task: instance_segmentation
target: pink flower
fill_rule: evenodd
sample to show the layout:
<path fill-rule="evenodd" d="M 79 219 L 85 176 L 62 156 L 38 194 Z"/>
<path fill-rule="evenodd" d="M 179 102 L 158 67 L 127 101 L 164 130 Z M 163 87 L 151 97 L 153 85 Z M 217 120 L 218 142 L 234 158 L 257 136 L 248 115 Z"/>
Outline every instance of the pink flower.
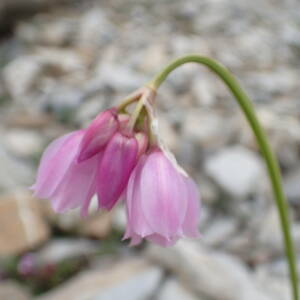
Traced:
<path fill-rule="evenodd" d="M 116 108 L 112 108 L 99 114 L 86 130 L 75 131 L 68 134 L 53 141 L 47 148 L 43 154 L 37 176 L 36 182 L 32 187 L 35 197 L 50 199 L 53 209 L 57 212 L 62 213 L 70 209 L 81 207 L 81 215 L 87 215 L 88 209 L 92 196 L 96 193 L 97 185 L 97 174 L 98 166 L 102 158 L 104 149 L 118 128 L 119 124 L 117 120 Z"/>
<path fill-rule="evenodd" d="M 33 275 L 35 271 L 36 267 L 36 262 L 35 255 L 32 253 L 28 253 L 24 255 L 23 255 L 20 260 L 17 266 L 18 271 L 20 275 L 24 276 Z"/>
<path fill-rule="evenodd" d="M 131 238 L 131 245 L 139 244 L 143 238 L 159 244 L 163 246 L 169 246 L 174 244 L 182 236 L 195 237 L 199 236 L 198 225 L 200 210 L 199 197 L 196 186 L 192 180 L 181 172 L 159 148 L 154 148 L 149 154 L 142 157 L 130 177 L 127 189 L 127 196 L 126 201 L 128 222 L 124 239 Z"/>
<path fill-rule="evenodd" d="M 59 138 L 51 143 L 45 151 L 42 157 L 37 176 L 36 183 L 31 187 L 34 191 L 34 195 L 40 198 L 46 198 L 50 199 L 54 210 L 61 213 L 73 208 L 82 206 L 82 214 L 86 213 L 91 197 L 95 194 L 96 186 L 96 178 L 97 164 L 101 157 L 101 153 L 79 164 L 77 162 L 77 156 L 79 152 L 81 142 L 84 136 L 85 130 L 80 130 L 71 133 Z"/>
<path fill-rule="evenodd" d="M 98 198 L 99 208 L 111 210 L 121 198 L 125 200 L 128 222 L 124 239 L 130 238 L 132 245 L 139 244 L 144 238 L 163 246 L 173 245 L 181 237 L 195 237 L 199 236 L 198 227 L 200 209 L 199 196 L 195 184 L 185 173 L 170 156 L 161 150 L 159 141 L 155 134 L 156 122 L 152 108 L 154 91 L 146 88 L 133 95 L 133 99 L 126 100 L 124 105 L 118 109 L 113 108 L 100 113 L 85 130 L 74 131 L 55 140 L 46 149 L 41 159 L 36 181 L 32 188 L 36 197 L 49 199 L 54 210 L 60 214 L 74 208 L 80 208 L 82 217 L 87 215 L 91 199 L 96 193 Z M 140 101 L 133 113 L 127 113 L 126 104 L 136 100 Z"/>

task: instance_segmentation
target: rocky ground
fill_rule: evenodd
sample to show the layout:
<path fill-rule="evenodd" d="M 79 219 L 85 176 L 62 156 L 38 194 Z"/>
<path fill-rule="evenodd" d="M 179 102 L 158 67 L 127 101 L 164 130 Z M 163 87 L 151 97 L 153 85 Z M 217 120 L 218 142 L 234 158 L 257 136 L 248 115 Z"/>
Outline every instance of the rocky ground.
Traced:
<path fill-rule="evenodd" d="M 289 300 L 287 272 L 278 220 L 271 191 L 262 160 L 251 131 L 231 96 L 217 78 L 205 69 L 190 65 L 174 72 L 158 93 L 157 104 L 162 136 L 180 162 L 192 175 L 199 185 L 203 203 L 201 229 L 203 236 L 198 240 L 183 240 L 171 248 L 162 248 L 147 243 L 137 248 L 128 248 L 126 243 L 120 241 L 126 220 L 121 206 L 110 214 L 94 211 L 90 218 L 81 221 L 77 211 L 62 215 L 54 215 L 46 201 L 33 199 L 27 188 L 33 182 L 40 155 L 50 141 L 64 133 L 86 125 L 101 110 L 116 104 L 129 93 L 145 83 L 171 59 L 192 52 L 214 57 L 228 67 L 238 78 L 253 100 L 259 117 L 266 130 L 281 166 L 290 207 L 293 234 L 298 254 L 300 253 L 300 84 L 300 2 L 296 0 L 215 0 L 211 1 L 181 0 L 157 1 L 153 0 L 133 1 L 53 1 L 52 5 L 44 5 L 45 1 L 5 0 L 0 8 L 0 17 L 2 39 L 0 43 L 0 250 L 0 299 L 35 299 L 44 300 L 85 299 L 172 300 L 176 299 L 227 300 Z"/>

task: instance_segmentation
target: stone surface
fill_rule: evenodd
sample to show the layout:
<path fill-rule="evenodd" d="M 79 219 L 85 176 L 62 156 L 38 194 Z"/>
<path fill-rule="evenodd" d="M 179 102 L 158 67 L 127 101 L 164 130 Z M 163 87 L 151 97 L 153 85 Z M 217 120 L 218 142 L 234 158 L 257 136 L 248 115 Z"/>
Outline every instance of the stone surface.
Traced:
<path fill-rule="evenodd" d="M 194 109 L 187 112 L 185 120 L 183 127 L 184 135 L 188 137 L 189 139 L 194 141 L 198 144 L 204 147 L 214 147 L 226 144 L 226 143 L 230 137 L 231 126 L 218 114 L 210 111 L 199 110 Z M 220 128 L 222 128 L 222 132 L 220 132 Z M 199 130 L 196 129 L 199 128 Z"/>
<path fill-rule="evenodd" d="M 7 133 L 4 136 L 4 140 L 7 147 L 10 152 L 17 156 L 24 157 L 32 156 L 41 153 L 43 149 L 44 145 L 43 141 L 43 137 L 39 134 L 35 132 L 26 130 L 14 129 L 16 130 L 11 130 Z"/>
<path fill-rule="evenodd" d="M 234 146 L 236 147 L 231 147 L 221 150 L 212 156 L 206 161 L 205 166 L 206 171 L 215 181 L 218 184 L 227 192 L 236 197 L 246 197 L 250 193 L 257 189 L 262 177 L 262 164 L 259 158 L 252 152 L 247 149 L 240 146 Z"/>
<path fill-rule="evenodd" d="M 264 214 L 264 218 L 257 226 L 256 243 L 264 249 L 273 255 L 276 254 L 284 254 L 284 246 L 282 238 L 282 234 L 278 214 L 277 209 L 272 208 Z M 291 226 L 291 232 L 295 245 L 296 250 L 300 251 L 300 224 L 297 223 Z"/>
<path fill-rule="evenodd" d="M 299 185 L 300 179 L 300 168 L 292 172 L 287 176 L 286 176 L 284 184 L 284 189 L 287 197 L 290 202 L 295 204 L 300 205 L 300 183 Z"/>
<path fill-rule="evenodd" d="M 205 300 L 205 298 L 201 297 L 202 298 L 197 297 L 190 292 L 181 285 L 177 281 L 173 279 L 170 279 L 166 281 L 161 289 L 157 298 L 157 300 L 172 300 L 176 299 L 189 300 Z"/>
<path fill-rule="evenodd" d="M 204 296 L 210 299 L 235 300 L 249 300 L 253 299 L 262 300 L 268 300 L 272 299 L 258 286 L 250 272 L 240 261 L 232 256 L 219 252 L 212 251 L 194 242 L 185 241 L 181 241 L 171 248 L 162 248 L 152 245 L 149 248 L 147 253 L 148 257 L 161 264 L 176 274 L 180 280 L 200 297 Z"/>
<path fill-rule="evenodd" d="M 17 188 L 23 187 L 27 187 L 33 183 L 33 172 L 31 167 L 27 163 L 20 159 L 16 159 L 8 150 L 4 148 L 0 142 L 0 159 L 1 163 L 0 174 L 0 191 L 13 191 Z"/>
<path fill-rule="evenodd" d="M 274 300 L 287 300 L 292 299 L 289 280 L 288 281 L 289 276 L 277 276 L 273 274 L 272 273 L 268 268 L 260 268 L 256 273 L 256 277 L 258 282 L 260 286 L 264 287 L 269 293 Z"/>
<path fill-rule="evenodd" d="M 38 57 L 27 55 L 29 56 L 22 56 L 11 62 L 6 66 L 3 72 L 3 77 L 8 91 L 13 99 L 24 102 L 25 98 L 23 97 L 30 92 L 36 82 L 36 81 L 41 73 L 41 68 L 42 66 L 39 61 Z"/>
<path fill-rule="evenodd" d="M 150 265 L 142 259 L 128 259 L 127 260 L 111 267 L 105 270 L 97 269 L 84 272 L 80 274 L 63 286 L 43 296 L 38 298 L 38 300 L 63 300 L 67 299 L 86 300 L 94 299 L 101 300 L 119 299 L 130 300 L 138 300 L 150 298 L 156 291 L 162 277 L 162 273 L 160 269 Z"/>
<path fill-rule="evenodd" d="M 28 300 L 32 299 L 28 291 L 17 283 L 12 281 L 2 281 L 0 285 L 0 299 L 7 300 Z"/>
<path fill-rule="evenodd" d="M 98 242 L 88 241 L 90 240 L 78 239 L 63 238 L 59 239 L 53 239 L 48 243 L 40 250 L 35 254 L 35 258 L 37 262 L 42 265 L 51 264 L 56 264 L 66 259 L 72 259 L 78 257 L 91 255 L 96 253 L 99 249 Z"/>
<path fill-rule="evenodd" d="M 10 255 L 14 255 L 24 251 L 29 250 L 47 240 L 49 236 L 49 230 L 41 215 L 40 211 L 35 199 L 30 198 L 27 194 L 17 194 L 0 198 L 0 227 L 2 228 L 0 234 L 0 256 Z"/>
<path fill-rule="evenodd" d="M 223 219 L 216 219 L 203 233 L 203 243 L 207 245 L 215 247 L 219 247 L 225 244 L 229 243 L 230 238 L 237 234 L 238 228 L 238 223 L 233 219 L 225 218 L 221 218 Z"/>

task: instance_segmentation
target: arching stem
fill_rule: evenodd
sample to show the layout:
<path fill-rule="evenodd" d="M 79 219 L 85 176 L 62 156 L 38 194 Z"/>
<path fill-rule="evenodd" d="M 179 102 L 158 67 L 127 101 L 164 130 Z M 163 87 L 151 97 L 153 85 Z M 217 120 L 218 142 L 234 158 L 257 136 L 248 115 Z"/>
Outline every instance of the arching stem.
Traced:
<path fill-rule="evenodd" d="M 206 66 L 222 79 L 234 96 L 247 119 L 257 140 L 261 153 L 265 160 L 274 195 L 280 221 L 289 269 L 291 286 L 293 294 L 293 300 L 299 300 L 298 277 L 296 263 L 296 257 L 290 227 L 287 202 L 283 192 L 281 176 L 278 164 L 269 144 L 265 133 L 258 120 L 251 101 L 242 89 L 237 81 L 226 68 L 214 60 L 209 58 L 197 55 L 187 55 L 172 62 L 157 75 L 147 86 L 156 91 L 171 72 L 180 66 L 186 63 L 198 63 Z"/>

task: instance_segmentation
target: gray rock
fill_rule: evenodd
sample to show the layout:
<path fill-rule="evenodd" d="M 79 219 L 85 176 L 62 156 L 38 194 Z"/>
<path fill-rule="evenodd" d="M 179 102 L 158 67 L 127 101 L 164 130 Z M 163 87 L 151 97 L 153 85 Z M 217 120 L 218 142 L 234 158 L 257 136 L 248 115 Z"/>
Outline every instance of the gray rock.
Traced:
<path fill-rule="evenodd" d="M 43 103 L 45 107 L 49 108 L 56 113 L 59 118 L 68 120 L 70 114 L 72 114 L 75 109 L 79 107 L 80 104 L 83 100 L 83 96 L 82 92 L 78 88 L 68 87 L 63 85 L 55 84 L 55 88 L 53 85 L 50 89 L 49 87 L 49 92 L 45 93 L 44 103 Z"/>
<path fill-rule="evenodd" d="M 203 242 L 207 245 L 214 247 L 219 247 L 229 242 L 227 241 L 237 233 L 238 225 L 237 221 L 235 219 L 229 218 L 221 218 L 214 220 L 214 221 L 203 233 Z"/>
<path fill-rule="evenodd" d="M 117 31 L 112 22 L 109 21 L 102 9 L 95 8 L 90 10 L 89 10 L 83 14 L 80 18 L 78 34 L 76 43 L 82 47 L 87 48 L 94 48 L 96 49 L 101 46 L 106 45 L 117 35 Z"/>
<path fill-rule="evenodd" d="M 205 300 L 205 298 L 201 297 L 202 298 L 197 297 L 185 288 L 177 281 L 176 280 L 171 278 L 166 281 L 160 291 L 158 296 L 156 300 L 172 300 L 176 299 L 187 300 Z"/>
<path fill-rule="evenodd" d="M 78 30 L 78 21 L 69 16 L 56 18 L 41 18 L 38 16 L 31 21 L 33 22 L 19 23 L 16 29 L 16 34 L 18 38 L 28 44 L 36 45 L 59 46 L 65 46 L 70 44 L 74 39 L 75 32 Z"/>
<path fill-rule="evenodd" d="M 17 188 L 24 187 L 29 187 L 33 182 L 33 172 L 30 166 L 20 159 L 17 159 L 13 156 L 0 144 L 0 159 L 1 163 L 0 174 L 0 190 L 5 191 L 13 191 Z"/>
<path fill-rule="evenodd" d="M 16 130 L 11 130 L 7 131 L 4 135 L 4 141 L 8 150 L 12 153 L 17 156 L 24 157 L 29 157 L 39 153 L 43 150 L 44 144 L 42 135 L 38 134 L 37 132 L 26 130 L 14 129 Z"/>
<path fill-rule="evenodd" d="M 288 300 L 292 299 L 289 277 L 274 276 L 267 268 L 259 268 L 259 269 L 256 273 L 256 277 L 258 284 L 266 290 L 271 295 L 271 299 L 276 300 Z"/>
<path fill-rule="evenodd" d="M 19 101 L 24 102 L 24 96 L 31 92 L 33 87 L 41 73 L 42 66 L 39 60 L 36 56 L 30 55 L 24 55 L 26 56 L 21 56 L 17 58 L 8 64 L 3 71 L 3 79 L 7 89 L 9 93 L 12 98 Z"/>
<path fill-rule="evenodd" d="M 96 253 L 99 248 L 99 242 L 93 242 L 88 240 L 82 239 L 63 238 L 59 239 L 54 239 L 45 245 L 42 249 L 35 253 L 35 258 L 37 262 L 42 265 L 49 264 L 54 264 L 58 263 L 63 260 L 83 256 L 87 256 Z"/>
<path fill-rule="evenodd" d="M 97 81 L 100 86 L 105 87 L 109 87 L 119 91 L 132 91 L 136 89 L 141 85 L 145 84 L 146 80 L 142 75 L 134 71 L 130 68 L 125 66 L 115 64 L 101 61 L 97 66 L 95 72 L 93 81 Z"/>
<path fill-rule="evenodd" d="M 257 190 L 263 174 L 262 164 L 260 159 L 255 154 L 249 150 L 240 146 L 236 146 L 232 147 L 229 147 L 219 151 L 208 159 L 205 164 L 205 169 L 208 174 L 220 187 L 233 196 L 237 198 L 242 198 Z"/>
<path fill-rule="evenodd" d="M 230 136 L 230 132 L 231 128 L 226 126 L 227 122 L 218 114 L 203 110 L 204 109 L 198 110 L 195 109 L 187 111 L 186 117 L 183 124 L 183 134 L 193 142 L 198 144 L 203 147 L 207 148 L 212 147 L 217 147 L 225 144 L 228 140 Z M 220 132 L 220 128 L 222 128 L 222 132 Z"/>
<path fill-rule="evenodd" d="M 284 254 L 284 246 L 282 236 L 281 228 L 278 215 L 277 208 L 273 207 L 267 211 L 266 211 L 263 218 L 260 223 L 256 223 L 257 229 L 256 242 L 260 247 L 266 251 L 271 255 L 280 254 Z M 297 222 L 296 224 L 292 224 L 291 230 L 296 249 L 300 251 L 300 226 Z"/>
<path fill-rule="evenodd" d="M 208 299 L 237 300 L 271 300 L 267 293 L 260 289 L 249 271 L 240 261 L 233 257 L 220 252 L 215 252 L 196 243 L 182 240 L 171 248 L 163 248 L 152 245 L 148 248 L 147 256 L 153 260 L 163 265 L 167 268 L 175 273 L 182 282 L 200 297 L 207 297 Z"/>
<path fill-rule="evenodd" d="M 273 276 L 275 277 L 284 279 L 285 278 L 287 279 L 289 276 L 289 272 L 287 262 L 288 261 L 284 258 L 280 258 L 268 264 L 263 264 L 258 268 L 268 272 Z M 298 271 L 298 274 L 300 271 L 300 258 L 297 258 L 296 262 Z"/>
<path fill-rule="evenodd" d="M 43 296 L 39 297 L 38 300 L 63 300 L 67 299 L 82 300 L 109 300 L 113 299 L 136 300 L 147 299 L 154 295 L 162 277 L 162 271 L 157 267 L 152 266 L 145 261 L 140 259 L 127 259 L 127 260 L 112 266 L 105 270 L 99 269 L 90 270 L 83 272 L 67 283 Z"/>
<path fill-rule="evenodd" d="M 297 169 L 289 174 L 284 178 L 284 187 L 285 193 L 289 201 L 294 204 L 300 204 L 300 168 Z"/>

